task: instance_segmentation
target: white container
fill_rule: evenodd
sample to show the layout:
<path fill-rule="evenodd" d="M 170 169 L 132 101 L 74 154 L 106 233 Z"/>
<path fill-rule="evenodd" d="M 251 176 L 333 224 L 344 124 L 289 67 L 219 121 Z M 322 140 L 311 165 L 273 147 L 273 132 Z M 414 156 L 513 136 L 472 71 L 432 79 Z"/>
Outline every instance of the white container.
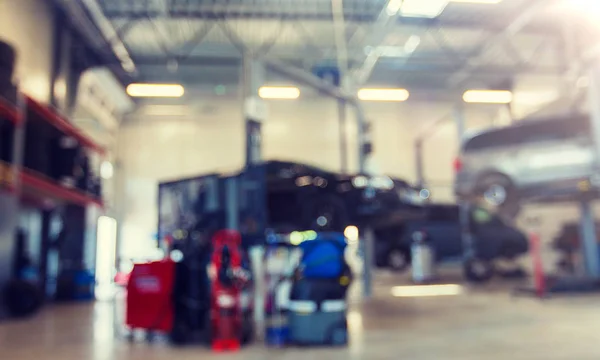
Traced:
<path fill-rule="evenodd" d="M 417 232 L 413 236 L 413 243 L 411 247 L 411 260 L 412 280 L 416 283 L 425 283 L 431 281 L 436 277 L 435 266 L 435 255 L 434 250 L 425 240 L 425 234 Z"/>

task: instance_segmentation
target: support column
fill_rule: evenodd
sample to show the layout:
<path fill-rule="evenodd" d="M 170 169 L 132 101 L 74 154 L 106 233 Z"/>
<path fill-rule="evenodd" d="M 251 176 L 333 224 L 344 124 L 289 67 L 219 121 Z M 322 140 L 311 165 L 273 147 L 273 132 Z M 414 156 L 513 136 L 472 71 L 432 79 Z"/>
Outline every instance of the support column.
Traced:
<path fill-rule="evenodd" d="M 48 288 L 48 277 L 49 273 L 48 268 L 48 259 L 50 251 L 51 245 L 51 241 L 50 237 L 51 233 L 51 226 L 52 210 L 42 210 L 41 214 L 42 218 L 41 229 L 41 246 L 39 267 L 40 271 L 40 277 L 41 287 L 44 291 L 44 295 L 47 299 L 49 293 Z"/>
<path fill-rule="evenodd" d="M 461 228 L 461 234 L 463 249 L 463 259 L 466 261 L 475 257 L 475 253 L 473 237 L 471 230 L 471 213 L 472 207 L 469 199 L 462 199 L 458 202 L 459 206 L 459 217 Z M 462 145 L 466 130 L 466 123 L 464 113 L 464 104 L 461 103 L 456 105 L 454 112 L 454 117 L 457 129 L 457 133 L 459 152 Z"/>
<path fill-rule="evenodd" d="M 582 241 L 582 245 L 580 251 L 583 251 L 583 257 L 585 260 L 585 269 L 588 276 L 595 279 L 600 279 L 600 260 L 599 256 L 595 222 L 593 212 L 590 201 L 584 200 L 581 204 L 581 215 L 580 232 Z"/>
<path fill-rule="evenodd" d="M 361 105 L 357 102 L 355 106 L 356 111 L 357 123 L 358 148 L 359 154 L 358 153 L 359 167 L 359 173 L 364 174 L 367 169 L 367 163 L 369 140 L 368 128 L 368 124 L 363 110 Z"/>
<path fill-rule="evenodd" d="M 374 231 L 370 228 L 365 228 L 362 232 L 361 242 L 362 246 L 363 260 L 363 275 L 362 273 L 363 297 L 367 299 L 371 298 L 373 294 L 373 290 L 372 271 L 374 264 L 375 236 Z"/>
<path fill-rule="evenodd" d="M 424 172 L 423 165 L 423 138 L 418 138 L 415 143 L 415 161 L 416 171 L 417 187 L 422 188 L 425 186 Z"/>
<path fill-rule="evenodd" d="M 466 123 L 464 113 L 464 106 L 461 102 L 461 104 L 457 104 L 454 109 L 454 116 L 457 129 L 457 134 L 459 142 L 459 146 L 462 145 L 462 142 L 464 138 L 466 130 Z"/>
<path fill-rule="evenodd" d="M 340 147 L 340 164 L 342 174 L 346 174 L 348 171 L 347 140 L 346 121 L 347 112 L 346 111 L 346 103 L 343 99 L 338 99 L 338 109 L 339 125 Z"/>
<path fill-rule="evenodd" d="M 600 278 L 600 262 L 598 250 L 598 246 L 593 214 L 590 200 L 583 200 L 581 210 L 582 215 L 581 232 L 583 236 L 582 240 L 582 249 L 584 253 L 588 275 L 594 278 Z M 588 101 L 590 108 L 590 117 L 593 139 L 594 139 L 596 159 L 596 173 L 600 168 L 600 66 L 591 66 L 589 78 L 590 78 L 590 85 L 588 91 Z"/>
<path fill-rule="evenodd" d="M 253 58 L 248 54 L 244 54 L 243 63 L 243 71 L 242 76 L 245 126 L 246 132 L 246 166 L 257 164 L 262 161 L 262 133 L 261 135 L 262 122 L 266 120 L 267 115 L 266 104 L 258 95 L 258 90 L 264 84 L 265 68 L 261 62 Z"/>
<path fill-rule="evenodd" d="M 243 57 L 242 82 L 243 86 L 242 93 L 245 129 L 246 146 L 245 151 L 245 172 L 235 185 L 230 185 L 228 200 L 232 206 L 238 206 L 238 215 L 228 221 L 232 223 L 237 222 L 239 227 L 248 227 L 248 222 L 253 222 L 257 225 L 254 234 L 242 234 L 244 242 L 250 246 L 249 253 L 253 270 L 256 277 L 255 282 L 255 294 L 254 301 L 255 305 L 254 319 L 257 329 L 256 338 L 264 338 L 265 310 L 264 304 L 265 300 L 264 295 L 265 287 L 263 273 L 264 244 L 266 235 L 267 216 L 265 168 L 257 166 L 262 160 L 262 122 L 266 120 L 267 115 L 267 108 L 265 103 L 258 95 L 259 88 L 264 84 L 265 68 L 261 62 L 245 53 Z M 244 196 L 244 199 L 236 199 L 240 196 Z M 238 216 L 241 208 L 242 215 Z M 230 193 L 234 191 L 234 196 Z"/>

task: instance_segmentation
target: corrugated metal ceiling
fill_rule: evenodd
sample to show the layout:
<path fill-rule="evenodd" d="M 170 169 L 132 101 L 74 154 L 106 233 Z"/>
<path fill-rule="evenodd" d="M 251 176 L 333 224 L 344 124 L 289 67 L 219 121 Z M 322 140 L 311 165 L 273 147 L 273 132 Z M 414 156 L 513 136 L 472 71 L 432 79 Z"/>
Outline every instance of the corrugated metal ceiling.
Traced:
<path fill-rule="evenodd" d="M 106 16 L 110 19 L 116 29 L 121 29 L 122 39 L 135 61 L 142 66 L 146 63 L 157 64 L 173 59 L 183 62 L 192 60 L 198 62 L 207 57 L 220 58 L 239 57 L 239 51 L 232 42 L 238 41 L 248 48 L 307 67 L 336 60 L 336 51 L 331 0 L 98 0 Z M 381 71 L 390 70 L 396 71 L 400 81 L 418 77 L 417 67 L 422 66 L 426 72 L 452 72 L 474 56 L 481 57 L 481 68 L 500 69 L 498 73 L 502 78 L 513 69 L 524 71 L 542 68 L 549 72 L 560 71 L 560 63 L 556 56 L 557 28 L 546 21 L 533 21 L 525 30 L 501 46 L 481 52 L 482 46 L 489 38 L 508 25 L 533 0 L 505 0 L 495 5 L 482 5 L 459 3 L 450 3 L 440 17 L 433 19 L 400 18 L 396 27 L 377 43 L 368 43 L 368 36 L 377 17 L 387 4 L 387 0 L 343 0 L 346 37 L 351 66 L 363 62 L 367 49 L 379 46 L 402 47 L 410 37 L 417 37 L 420 41 L 414 52 L 399 58 L 382 58 L 377 68 Z"/>

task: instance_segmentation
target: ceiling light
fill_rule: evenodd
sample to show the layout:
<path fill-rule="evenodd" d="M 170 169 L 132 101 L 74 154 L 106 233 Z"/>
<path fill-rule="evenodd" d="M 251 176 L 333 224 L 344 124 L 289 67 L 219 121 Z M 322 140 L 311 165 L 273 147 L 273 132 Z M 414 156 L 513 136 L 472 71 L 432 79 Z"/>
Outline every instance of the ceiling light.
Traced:
<path fill-rule="evenodd" d="M 423 297 L 446 296 L 453 296 L 462 294 L 463 290 L 462 285 L 452 284 L 445 284 L 441 285 L 430 285 L 408 286 L 396 286 L 391 289 L 392 296 L 397 297 Z"/>
<path fill-rule="evenodd" d="M 130 84 L 127 88 L 127 93 L 132 97 L 179 97 L 183 96 L 185 91 L 183 86 L 178 84 L 149 84 L 136 83 Z"/>
<path fill-rule="evenodd" d="M 501 104 L 507 104 L 512 102 L 513 96 L 512 91 L 502 90 L 467 90 L 463 95 L 463 100 L 467 103 L 478 103 Z"/>
<path fill-rule="evenodd" d="M 408 90 L 404 89 L 396 89 L 390 88 L 386 89 L 364 88 L 358 91 L 358 99 L 365 101 L 396 101 L 398 102 L 405 101 L 409 98 L 409 94 Z"/>
<path fill-rule="evenodd" d="M 259 96 L 264 99 L 297 99 L 300 95 L 300 90 L 296 87 L 269 87 L 265 86 L 259 88 Z"/>
<path fill-rule="evenodd" d="M 450 0 L 451 2 L 460 3 L 480 4 L 497 4 L 503 1 L 504 0 Z"/>
<path fill-rule="evenodd" d="M 449 0 L 403 0 L 400 10 L 402 16 L 407 17 L 415 17 L 434 18 L 440 15 L 444 10 L 448 4 Z"/>

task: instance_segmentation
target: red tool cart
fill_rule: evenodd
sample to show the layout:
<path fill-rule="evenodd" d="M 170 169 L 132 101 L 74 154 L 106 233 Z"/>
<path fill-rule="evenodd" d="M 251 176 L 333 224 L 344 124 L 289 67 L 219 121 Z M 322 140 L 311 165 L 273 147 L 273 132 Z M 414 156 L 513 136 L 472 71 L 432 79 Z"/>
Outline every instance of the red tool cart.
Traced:
<path fill-rule="evenodd" d="M 154 332 L 170 332 L 173 325 L 172 291 L 174 283 L 175 269 L 175 263 L 169 259 L 141 264 L 136 264 L 131 273 L 127 287 L 126 314 L 126 326 L 132 330 L 141 329 L 146 330 L 147 337 L 150 341 Z M 133 340 L 133 335 L 129 337 Z"/>

